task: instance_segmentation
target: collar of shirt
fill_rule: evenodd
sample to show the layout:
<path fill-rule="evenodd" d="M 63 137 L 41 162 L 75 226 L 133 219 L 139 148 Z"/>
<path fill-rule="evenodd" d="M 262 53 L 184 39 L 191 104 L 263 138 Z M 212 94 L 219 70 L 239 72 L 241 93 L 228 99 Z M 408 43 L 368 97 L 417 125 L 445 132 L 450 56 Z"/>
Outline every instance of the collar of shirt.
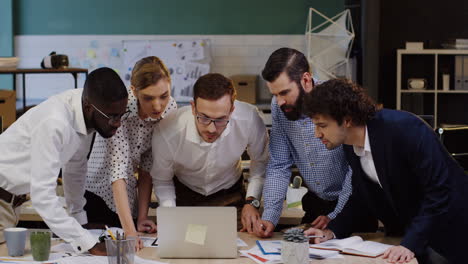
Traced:
<path fill-rule="evenodd" d="M 353 144 L 353 149 L 356 155 L 360 157 L 364 156 L 367 153 L 365 152 L 371 153 L 370 142 L 369 144 L 368 130 L 366 125 L 365 130 L 365 137 L 364 148 L 355 146 Z"/>
<path fill-rule="evenodd" d="M 84 117 L 83 109 L 82 104 L 82 95 L 83 89 L 80 89 L 80 92 L 74 93 L 72 97 L 71 98 L 71 103 L 73 111 L 74 119 L 74 127 L 77 132 L 85 135 L 94 132 L 94 129 L 87 129 Z"/>
<path fill-rule="evenodd" d="M 138 111 L 138 107 L 139 103 L 133 92 L 130 88 L 127 88 L 128 94 L 128 103 L 127 110 L 131 112 L 130 113 L 128 117 L 138 117 L 139 119 Z M 170 106 L 174 101 L 175 100 L 171 96 L 167 105 L 165 109 L 160 118 L 155 119 L 148 116 L 148 117 L 144 119 L 144 121 L 153 122 L 162 120 L 168 113 L 170 111 L 168 111 Z"/>

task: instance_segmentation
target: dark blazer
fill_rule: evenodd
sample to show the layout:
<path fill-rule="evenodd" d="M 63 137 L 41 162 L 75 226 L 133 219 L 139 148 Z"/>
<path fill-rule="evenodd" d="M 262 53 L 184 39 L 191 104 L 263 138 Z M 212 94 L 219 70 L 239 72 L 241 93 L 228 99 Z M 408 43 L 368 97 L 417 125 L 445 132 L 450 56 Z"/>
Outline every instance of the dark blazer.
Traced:
<path fill-rule="evenodd" d="M 468 179 L 463 170 L 449 154 L 431 128 L 419 118 L 411 113 L 393 110 L 384 109 L 377 112 L 373 118 L 367 122 L 367 127 L 371 151 L 377 174 L 382 187 L 377 189 L 382 192 L 397 220 L 403 224 L 405 232 L 401 245 L 411 250 L 417 255 L 423 253 L 426 246 L 430 246 L 443 255 L 446 251 L 444 247 L 454 246 L 453 242 L 454 232 L 468 233 L 465 226 L 468 222 Z M 348 161 L 353 171 L 353 195 L 343 211 L 330 225 L 330 229 L 339 237 L 348 236 L 352 231 L 351 219 L 358 219 L 363 204 L 366 209 L 376 212 L 384 208 L 374 203 L 375 193 L 369 190 L 368 177 L 362 170 L 359 157 L 354 153 L 352 146 L 345 145 L 344 149 Z M 352 203 L 352 199 L 361 200 L 361 209 Z"/>

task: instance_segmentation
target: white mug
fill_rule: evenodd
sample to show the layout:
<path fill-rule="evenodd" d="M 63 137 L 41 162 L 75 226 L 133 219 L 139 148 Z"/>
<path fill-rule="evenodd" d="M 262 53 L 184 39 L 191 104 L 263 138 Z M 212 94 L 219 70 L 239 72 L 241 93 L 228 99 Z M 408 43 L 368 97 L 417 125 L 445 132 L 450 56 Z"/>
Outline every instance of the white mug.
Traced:
<path fill-rule="evenodd" d="M 7 228 L 3 231 L 5 239 L 7 244 L 8 252 L 9 256 L 15 257 L 16 256 L 22 256 L 24 253 L 25 245 L 27 234 L 27 229 L 25 228 L 19 228 L 13 227 L 15 228 Z"/>

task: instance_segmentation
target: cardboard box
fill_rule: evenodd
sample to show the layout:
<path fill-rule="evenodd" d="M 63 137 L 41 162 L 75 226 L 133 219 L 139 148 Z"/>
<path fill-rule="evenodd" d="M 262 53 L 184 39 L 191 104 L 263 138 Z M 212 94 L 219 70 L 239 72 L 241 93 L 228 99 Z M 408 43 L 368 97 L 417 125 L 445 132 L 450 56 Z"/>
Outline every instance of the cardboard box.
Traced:
<path fill-rule="evenodd" d="M 255 105 L 256 101 L 257 81 L 258 77 L 257 75 L 235 75 L 230 77 L 232 79 L 237 92 L 237 100 L 247 102 Z"/>
<path fill-rule="evenodd" d="M 16 119 L 16 96 L 15 91 L 11 90 L 0 90 L 0 114 L 3 118 L 3 129 L 5 129 L 11 125 Z"/>

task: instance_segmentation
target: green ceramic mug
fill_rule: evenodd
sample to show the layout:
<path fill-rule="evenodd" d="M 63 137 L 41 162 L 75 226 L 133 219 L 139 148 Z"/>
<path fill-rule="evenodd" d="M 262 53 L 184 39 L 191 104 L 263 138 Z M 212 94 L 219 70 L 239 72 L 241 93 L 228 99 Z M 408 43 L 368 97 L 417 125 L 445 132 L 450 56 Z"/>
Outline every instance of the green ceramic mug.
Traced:
<path fill-rule="evenodd" d="M 34 261 L 45 261 L 49 259 L 50 250 L 51 246 L 51 233 L 46 231 L 31 231 L 30 234 L 30 242 L 32 254 Z"/>

